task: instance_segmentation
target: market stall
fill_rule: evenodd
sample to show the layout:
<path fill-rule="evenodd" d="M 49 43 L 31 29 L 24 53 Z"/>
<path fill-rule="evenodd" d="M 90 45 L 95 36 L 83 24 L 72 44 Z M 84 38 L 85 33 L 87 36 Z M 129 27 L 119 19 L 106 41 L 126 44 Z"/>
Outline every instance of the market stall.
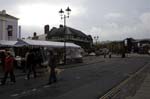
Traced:
<path fill-rule="evenodd" d="M 4 40 L 0 40 L 0 48 L 7 47 L 14 47 L 15 45 L 18 41 L 12 41 Z"/>
<path fill-rule="evenodd" d="M 47 53 L 49 49 L 53 49 L 53 50 L 57 51 L 59 58 L 59 63 L 62 64 L 64 59 L 63 60 L 64 56 L 63 58 L 64 54 L 64 42 L 60 42 L 46 41 L 35 40 L 19 39 L 17 43 L 14 45 L 18 46 L 27 47 L 33 48 L 39 51 L 39 52 L 43 58 L 42 57 L 43 61 L 47 61 L 48 58 L 47 57 L 48 53 Z M 75 60 L 80 60 L 81 63 L 82 61 L 82 56 L 80 52 L 81 48 L 81 47 L 73 43 L 66 43 L 66 55 L 67 55 L 66 57 L 68 61 L 68 63 L 73 62 L 75 62 Z"/>

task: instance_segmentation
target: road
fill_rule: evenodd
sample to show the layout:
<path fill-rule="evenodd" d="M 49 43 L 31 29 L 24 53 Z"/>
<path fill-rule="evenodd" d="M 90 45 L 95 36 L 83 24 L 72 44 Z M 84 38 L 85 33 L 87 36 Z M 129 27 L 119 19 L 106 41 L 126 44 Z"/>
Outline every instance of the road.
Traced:
<path fill-rule="evenodd" d="M 98 62 L 90 64 L 87 64 L 83 66 L 79 66 L 75 67 L 75 65 L 73 68 L 61 69 L 62 72 L 59 73 L 58 78 L 58 82 L 55 84 L 49 86 L 45 85 L 47 83 L 48 79 L 48 75 L 36 79 L 26 80 L 21 76 L 22 77 L 17 77 L 17 81 L 15 85 L 12 85 L 8 84 L 4 86 L 0 86 L 0 95 L 1 99 L 52 99 L 97 99 L 109 90 L 115 86 L 135 72 L 149 62 L 150 58 L 149 56 L 131 56 L 133 57 L 123 58 L 117 58 L 119 57 L 108 59 L 108 58 L 103 61 Z"/>

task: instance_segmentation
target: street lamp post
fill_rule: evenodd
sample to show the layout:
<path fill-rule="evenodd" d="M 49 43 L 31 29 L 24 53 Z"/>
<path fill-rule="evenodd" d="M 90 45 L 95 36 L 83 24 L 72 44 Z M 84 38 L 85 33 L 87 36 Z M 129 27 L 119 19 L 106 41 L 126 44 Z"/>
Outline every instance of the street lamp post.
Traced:
<path fill-rule="evenodd" d="M 125 58 L 126 56 L 126 49 L 128 45 L 127 42 L 127 40 L 124 40 L 123 43 L 123 47 L 122 54 L 122 58 Z"/>
<path fill-rule="evenodd" d="M 71 10 L 68 6 L 66 10 L 65 11 L 67 12 L 67 16 L 62 9 L 59 11 L 61 18 L 62 19 L 64 19 L 64 64 L 66 64 L 66 18 L 70 18 L 69 17 Z"/>
<path fill-rule="evenodd" d="M 96 40 L 96 44 L 97 46 L 97 42 L 99 38 L 99 36 L 94 36 L 95 42 Z"/>

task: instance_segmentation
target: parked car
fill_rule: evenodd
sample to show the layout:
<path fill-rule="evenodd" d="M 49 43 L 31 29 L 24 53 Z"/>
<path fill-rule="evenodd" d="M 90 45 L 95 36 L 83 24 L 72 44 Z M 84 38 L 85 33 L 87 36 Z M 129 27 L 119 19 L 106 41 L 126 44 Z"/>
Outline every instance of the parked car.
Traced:
<path fill-rule="evenodd" d="M 95 50 L 95 54 L 98 56 L 99 55 L 109 54 L 109 49 L 105 48 L 101 48 L 103 49 L 100 49 L 96 51 Z"/>
<path fill-rule="evenodd" d="M 89 53 L 89 56 L 93 56 L 97 55 L 93 52 Z"/>

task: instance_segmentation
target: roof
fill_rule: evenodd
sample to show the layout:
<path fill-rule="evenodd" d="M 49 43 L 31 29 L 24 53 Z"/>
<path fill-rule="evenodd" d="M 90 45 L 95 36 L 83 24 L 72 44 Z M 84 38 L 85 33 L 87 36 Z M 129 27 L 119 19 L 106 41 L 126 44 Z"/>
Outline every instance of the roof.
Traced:
<path fill-rule="evenodd" d="M 16 42 L 16 46 L 30 46 L 28 45 L 35 46 L 40 46 L 53 47 L 64 47 L 64 42 L 59 42 L 47 41 L 35 40 L 31 40 L 27 39 L 25 40 L 19 39 L 17 43 Z M 66 47 L 72 47 L 79 48 L 81 47 L 73 43 L 66 43 Z"/>
<path fill-rule="evenodd" d="M 48 35 L 49 36 L 62 36 L 62 38 L 65 34 L 65 27 L 55 28 L 56 27 L 52 28 Z M 88 36 L 86 35 L 82 32 L 78 30 L 68 27 L 66 27 L 66 34 L 71 34 L 72 36 L 79 37 L 83 37 L 84 38 Z"/>
<path fill-rule="evenodd" d="M 12 41 L 0 40 L 0 47 L 7 46 L 16 46 L 14 45 L 18 42 L 16 41 Z"/>
<path fill-rule="evenodd" d="M 8 14 L 4 14 L 0 13 L 0 16 L 13 19 L 17 20 L 20 19 L 13 16 Z"/>
<path fill-rule="evenodd" d="M 134 39 L 137 41 L 150 41 L 150 39 Z"/>

